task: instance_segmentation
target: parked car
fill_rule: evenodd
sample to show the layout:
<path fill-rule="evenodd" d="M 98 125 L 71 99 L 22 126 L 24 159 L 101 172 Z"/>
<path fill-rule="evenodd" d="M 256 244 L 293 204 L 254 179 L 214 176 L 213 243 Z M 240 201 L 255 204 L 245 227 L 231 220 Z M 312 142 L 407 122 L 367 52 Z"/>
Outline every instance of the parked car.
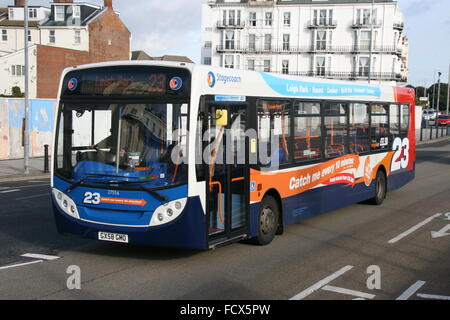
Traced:
<path fill-rule="evenodd" d="M 449 126 L 450 124 L 450 115 L 440 115 L 438 118 L 438 125 L 441 126 Z"/>
<path fill-rule="evenodd" d="M 423 119 L 428 120 L 434 121 L 438 115 L 437 111 L 432 109 L 428 109 L 430 110 L 424 110 L 423 115 Z"/>

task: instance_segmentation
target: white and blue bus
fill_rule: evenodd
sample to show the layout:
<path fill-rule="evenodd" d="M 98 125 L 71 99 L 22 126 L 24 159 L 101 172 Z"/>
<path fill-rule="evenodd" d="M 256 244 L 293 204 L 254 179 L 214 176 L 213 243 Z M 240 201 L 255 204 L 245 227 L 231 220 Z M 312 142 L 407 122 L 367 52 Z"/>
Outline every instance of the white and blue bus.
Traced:
<path fill-rule="evenodd" d="M 57 228 L 60 233 L 105 241 L 182 248 L 207 249 L 246 239 L 262 245 L 270 243 L 277 234 L 282 234 L 285 226 L 300 222 L 313 216 L 367 200 L 380 205 L 388 193 L 403 186 L 414 179 L 415 165 L 415 94 L 411 89 L 220 68 L 181 63 L 147 62 L 128 62 L 94 64 L 69 68 L 63 72 L 57 108 L 53 149 L 52 198 Z"/>

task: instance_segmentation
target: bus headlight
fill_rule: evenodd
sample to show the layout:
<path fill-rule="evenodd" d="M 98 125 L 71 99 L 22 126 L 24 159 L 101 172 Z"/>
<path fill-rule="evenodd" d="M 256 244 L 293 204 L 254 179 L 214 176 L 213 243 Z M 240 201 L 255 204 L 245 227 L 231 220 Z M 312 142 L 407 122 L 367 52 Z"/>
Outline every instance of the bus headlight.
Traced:
<path fill-rule="evenodd" d="M 187 198 L 182 198 L 184 199 L 179 199 L 162 205 L 156 209 L 153 215 L 149 226 L 152 227 L 161 225 L 166 224 L 174 220 L 180 216 L 185 207 L 187 202 Z"/>
<path fill-rule="evenodd" d="M 76 204 L 75 204 L 73 200 L 62 192 L 56 189 L 52 189 L 52 191 L 55 201 L 58 205 L 59 208 L 64 212 L 70 216 L 76 219 L 80 219 Z"/>

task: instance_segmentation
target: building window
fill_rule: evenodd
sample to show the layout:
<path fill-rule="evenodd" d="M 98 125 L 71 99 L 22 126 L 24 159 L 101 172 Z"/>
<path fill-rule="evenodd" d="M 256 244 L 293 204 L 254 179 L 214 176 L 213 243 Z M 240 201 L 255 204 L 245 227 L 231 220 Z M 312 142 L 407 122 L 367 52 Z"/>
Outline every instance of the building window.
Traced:
<path fill-rule="evenodd" d="M 5 42 L 8 41 L 8 35 L 7 30 L 2 30 L 1 33 L 1 40 Z"/>
<path fill-rule="evenodd" d="M 211 57 L 204 57 L 203 62 L 204 65 L 210 65 L 212 64 L 212 60 Z"/>
<path fill-rule="evenodd" d="M 74 35 L 74 43 L 76 44 L 80 44 L 81 42 L 81 31 L 79 30 L 75 30 Z"/>
<path fill-rule="evenodd" d="M 367 57 L 361 57 L 359 60 L 359 76 L 368 76 L 369 74 L 369 67 L 370 69 L 369 62 L 369 58 Z"/>
<path fill-rule="evenodd" d="M 204 48 L 212 48 L 212 41 L 205 41 Z"/>
<path fill-rule="evenodd" d="M 9 19 L 12 20 L 14 19 L 14 10 L 15 9 L 11 8 L 9 10 Z"/>
<path fill-rule="evenodd" d="M 284 26 L 290 26 L 291 24 L 291 13 L 289 12 L 285 12 L 283 16 L 283 22 Z"/>
<path fill-rule="evenodd" d="M 236 24 L 236 18 L 235 14 L 236 14 L 234 10 L 229 10 L 228 15 L 228 25 L 233 26 L 237 25 Z"/>
<path fill-rule="evenodd" d="M 81 13 L 80 6 L 74 6 L 72 7 L 73 9 L 73 18 L 79 18 L 81 17 Z"/>
<path fill-rule="evenodd" d="M 360 40 L 360 49 L 365 50 L 369 50 L 370 48 L 370 44 L 371 32 L 369 31 L 361 31 Z"/>
<path fill-rule="evenodd" d="M 25 73 L 25 66 L 19 65 L 12 65 L 11 68 L 11 74 L 14 76 L 23 76 Z"/>
<path fill-rule="evenodd" d="M 249 37 L 249 49 L 252 50 L 256 50 L 256 35 L 254 34 L 250 34 Z"/>
<path fill-rule="evenodd" d="M 234 50 L 235 48 L 235 35 L 234 31 L 226 31 L 225 38 L 225 48 L 228 49 Z"/>
<path fill-rule="evenodd" d="M 269 60 L 264 60 L 264 72 L 271 72 L 271 61 Z"/>
<path fill-rule="evenodd" d="M 326 50 L 327 44 L 327 35 L 326 31 L 319 31 L 317 32 L 316 45 L 316 49 L 319 50 Z"/>
<path fill-rule="evenodd" d="M 56 31 L 54 30 L 50 30 L 49 33 L 49 43 L 51 44 L 55 44 L 56 42 Z"/>
<path fill-rule="evenodd" d="M 268 51 L 271 50 L 271 46 L 272 38 L 271 34 L 266 34 L 264 38 L 264 49 Z"/>
<path fill-rule="evenodd" d="M 29 18 L 32 19 L 36 19 L 37 17 L 37 9 L 35 8 L 29 8 Z"/>
<path fill-rule="evenodd" d="M 256 27 L 256 21 L 257 23 L 256 16 L 256 12 L 250 12 L 249 15 L 249 26 L 252 27 Z"/>
<path fill-rule="evenodd" d="M 266 12 L 265 15 L 265 26 L 272 26 L 272 22 L 273 16 L 272 12 Z"/>
<path fill-rule="evenodd" d="M 255 71 L 255 60 L 251 59 L 249 60 L 248 61 L 248 68 L 246 69 L 253 71 Z"/>
<path fill-rule="evenodd" d="M 227 68 L 233 69 L 234 67 L 234 56 L 232 55 L 225 55 L 224 58 L 224 63 L 225 61 L 224 65 L 226 69 Z"/>
<path fill-rule="evenodd" d="M 65 19 L 65 7 L 63 6 L 55 6 L 55 21 L 64 21 Z"/>
<path fill-rule="evenodd" d="M 316 70 L 317 76 L 325 76 L 326 67 L 325 66 L 325 57 L 317 57 L 316 60 Z"/>
<path fill-rule="evenodd" d="M 283 34 L 283 50 L 285 51 L 289 51 L 290 49 L 290 35 L 288 34 Z"/>
<path fill-rule="evenodd" d="M 282 73 L 285 74 L 289 74 L 289 60 L 283 60 L 282 63 Z"/>
<path fill-rule="evenodd" d="M 32 41 L 31 30 L 28 30 L 27 34 L 28 42 L 31 42 Z"/>

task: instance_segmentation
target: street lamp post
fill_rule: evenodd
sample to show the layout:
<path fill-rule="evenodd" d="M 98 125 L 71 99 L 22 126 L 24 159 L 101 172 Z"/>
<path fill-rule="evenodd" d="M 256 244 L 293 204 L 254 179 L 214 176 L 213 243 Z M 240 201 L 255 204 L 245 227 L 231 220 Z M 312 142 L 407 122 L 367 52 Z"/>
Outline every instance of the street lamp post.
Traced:
<path fill-rule="evenodd" d="M 371 27 L 370 44 L 369 63 L 368 83 L 370 84 L 372 79 L 372 70 L 373 64 L 372 66 L 373 54 L 373 43 L 374 23 L 374 8 L 375 0 L 372 0 L 372 6 L 370 19 L 371 23 L 370 22 Z"/>
<path fill-rule="evenodd" d="M 449 109 L 450 101 L 450 62 L 449 65 L 449 72 L 448 77 L 449 77 L 448 81 L 447 92 L 447 105 L 446 114 L 448 115 L 450 114 L 449 111 L 450 107 Z"/>
<path fill-rule="evenodd" d="M 30 143 L 29 134 L 29 67 L 28 44 L 28 29 L 29 31 L 28 24 L 28 1 L 26 0 L 24 2 L 24 44 L 25 66 L 25 99 L 24 122 L 23 127 L 24 125 L 23 131 L 24 137 L 24 173 L 29 175 L 29 147 Z"/>
<path fill-rule="evenodd" d="M 437 111 L 439 114 L 440 106 L 440 94 L 441 82 L 441 78 L 440 80 L 442 73 L 440 72 L 438 72 L 438 84 L 437 101 Z"/>

